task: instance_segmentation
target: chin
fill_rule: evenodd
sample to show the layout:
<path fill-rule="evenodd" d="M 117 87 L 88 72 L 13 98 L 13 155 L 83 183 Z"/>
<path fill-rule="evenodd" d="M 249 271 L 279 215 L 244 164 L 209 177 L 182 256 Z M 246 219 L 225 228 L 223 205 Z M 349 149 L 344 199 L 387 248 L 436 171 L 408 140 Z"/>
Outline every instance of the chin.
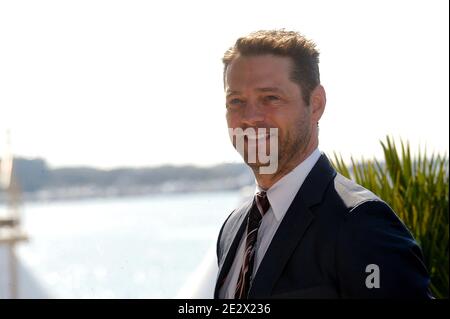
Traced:
<path fill-rule="evenodd" d="M 245 162 L 247 166 L 249 166 L 255 174 L 261 175 L 260 174 L 260 168 L 267 167 L 271 164 L 269 163 L 259 163 L 261 162 L 251 163 Z M 280 167 L 278 167 L 276 171 L 273 173 L 263 173 L 263 174 L 272 176 L 278 174 L 280 170 Z"/>

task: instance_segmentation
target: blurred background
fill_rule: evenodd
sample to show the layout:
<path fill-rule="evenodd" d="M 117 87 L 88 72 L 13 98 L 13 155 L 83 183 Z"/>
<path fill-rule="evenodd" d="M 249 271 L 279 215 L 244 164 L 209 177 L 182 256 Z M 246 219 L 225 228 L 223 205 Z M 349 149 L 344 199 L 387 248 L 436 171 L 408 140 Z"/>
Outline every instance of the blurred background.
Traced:
<path fill-rule="evenodd" d="M 198 270 L 202 261 L 213 249 L 221 224 L 231 211 L 252 189 L 254 182 L 251 172 L 231 146 L 226 128 L 221 56 L 238 37 L 259 29 L 284 28 L 299 31 L 316 42 L 321 53 L 321 80 L 327 92 L 327 107 L 320 124 L 320 149 L 327 154 L 339 153 L 347 162 L 351 157 L 382 159 L 383 153 L 379 141 L 387 135 L 408 140 L 413 151 L 423 146 L 432 153 L 448 154 L 449 136 L 449 53 L 448 2 L 439 0 L 353 1 L 264 1 L 163 1 L 8 1 L 0 1 L 0 146 L 2 189 L 0 193 L 0 298 L 174 298 Z"/>

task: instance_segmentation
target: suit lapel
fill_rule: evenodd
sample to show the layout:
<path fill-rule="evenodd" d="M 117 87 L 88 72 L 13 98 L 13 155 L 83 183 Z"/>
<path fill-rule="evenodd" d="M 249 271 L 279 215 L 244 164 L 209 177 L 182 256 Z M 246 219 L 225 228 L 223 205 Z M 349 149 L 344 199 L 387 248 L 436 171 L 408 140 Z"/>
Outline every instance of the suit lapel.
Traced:
<path fill-rule="evenodd" d="M 299 241 L 300 241 L 314 217 L 309 209 L 301 199 L 298 199 L 290 206 L 277 231 L 262 260 L 252 285 L 249 292 L 249 298 L 260 298 L 269 297 L 274 284 L 279 277 L 285 265 Z"/>
<path fill-rule="evenodd" d="M 226 257 L 222 259 L 219 265 L 218 280 L 217 278 L 215 289 L 215 298 L 219 298 L 218 297 L 219 290 L 229 271 L 234 260 L 236 252 L 240 242 L 245 230 L 246 225 L 245 218 L 252 205 L 252 201 L 250 201 L 244 205 L 235 213 L 237 218 L 231 227 L 229 238 L 227 243 L 225 247 L 226 251 L 224 255 Z"/>
<path fill-rule="evenodd" d="M 330 181 L 336 174 L 325 155 L 321 155 L 318 161 L 311 171 L 298 192 L 283 219 L 269 246 L 257 272 L 249 292 L 249 298 L 266 298 L 270 297 L 273 287 L 280 276 L 286 264 L 307 230 L 314 218 L 314 215 L 310 209 L 310 207 L 320 202 L 327 187 Z"/>

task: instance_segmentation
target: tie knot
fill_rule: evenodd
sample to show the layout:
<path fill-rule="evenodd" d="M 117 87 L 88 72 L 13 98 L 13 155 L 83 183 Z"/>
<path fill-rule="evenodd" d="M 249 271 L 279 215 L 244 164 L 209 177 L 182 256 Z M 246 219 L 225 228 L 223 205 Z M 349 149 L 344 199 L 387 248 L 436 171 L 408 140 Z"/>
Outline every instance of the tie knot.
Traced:
<path fill-rule="evenodd" d="M 261 219 L 268 210 L 269 210 L 270 206 L 269 200 L 268 199 L 266 191 L 256 192 L 254 199 L 255 199 L 256 208 L 257 207 L 261 217 Z"/>

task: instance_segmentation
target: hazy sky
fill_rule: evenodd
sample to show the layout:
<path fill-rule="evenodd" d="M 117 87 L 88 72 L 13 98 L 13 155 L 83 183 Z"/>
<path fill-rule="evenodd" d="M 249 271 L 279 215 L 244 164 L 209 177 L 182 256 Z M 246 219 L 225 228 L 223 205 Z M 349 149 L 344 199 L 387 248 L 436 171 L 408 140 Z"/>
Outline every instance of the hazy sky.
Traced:
<path fill-rule="evenodd" d="M 0 152 L 4 151 L 5 129 L 11 129 L 13 149 L 17 155 L 45 158 L 52 166 L 87 165 L 102 167 L 155 165 L 164 163 L 179 164 L 191 163 L 203 165 L 241 160 L 229 142 L 225 117 L 221 58 L 224 51 L 240 36 L 259 29 L 284 28 L 300 31 L 316 42 L 321 52 L 321 78 L 327 92 L 327 107 L 320 125 L 320 149 L 328 153 L 339 152 L 346 156 L 381 156 L 379 141 L 387 134 L 410 140 L 413 145 L 427 145 L 430 150 L 448 152 L 449 134 L 449 31 L 448 0 L 402 1 L 244 1 L 240 0 L 214 1 L 61 1 L 0 1 Z"/>

